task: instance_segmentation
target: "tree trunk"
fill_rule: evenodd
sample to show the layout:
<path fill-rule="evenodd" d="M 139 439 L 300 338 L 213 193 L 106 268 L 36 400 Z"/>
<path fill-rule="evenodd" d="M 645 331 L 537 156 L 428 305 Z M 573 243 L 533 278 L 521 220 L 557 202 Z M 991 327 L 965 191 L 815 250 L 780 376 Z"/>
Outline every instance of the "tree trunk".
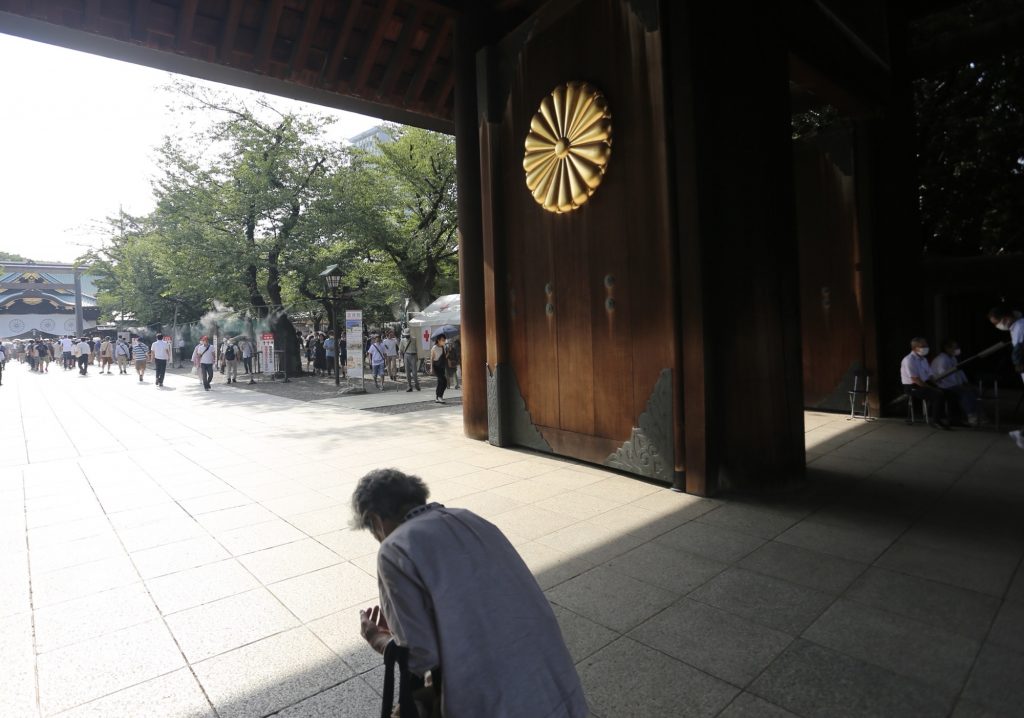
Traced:
<path fill-rule="evenodd" d="M 268 252 L 268 270 L 267 293 L 274 310 L 270 318 L 272 330 L 275 336 L 275 347 L 282 351 L 282 370 L 286 372 L 288 376 L 297 376 L 302 374 L 301 359 L 298 344 L 296 331 L 284 308 L 281 294 L 279 264 L 280 247 L 276 246 Z"/>

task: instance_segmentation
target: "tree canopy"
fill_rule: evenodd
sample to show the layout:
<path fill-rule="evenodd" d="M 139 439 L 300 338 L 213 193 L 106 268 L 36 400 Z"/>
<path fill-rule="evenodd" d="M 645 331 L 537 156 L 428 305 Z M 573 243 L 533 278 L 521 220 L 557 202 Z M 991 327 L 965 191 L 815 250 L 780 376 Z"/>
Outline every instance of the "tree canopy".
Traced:
<path fill-rule="evenodd" d="M 318 274 L 329 264 L 341 265 L 353 307 L 362 307 L 370 319 L 388 319 L 406 296 L 423 305 L 457 286 L 454 144 L 452 138 L 413 128 L 387 127 L 391 140 L 370 151 L 355 151 L 328 137 L 329 117 L 281 111 L 265 100 L 249 106 L 228 96 L 179 82 L 173 89 L 180 111 L 202 113 L 210 123 L 184 136 L 166 137 L 158 152 L 162 172 L 152 182 L 156 208 L 144 217 L 117 216 L 108 220 L 109 236 L 103 247 L 87 256 L 106 277 L 100 281 L 100 306 L 108 317 L 124 312 L 147 324 L 169 324 L 176 308 L 181 321 L 197 319 L 217 302 L 272 328 L 285 350 L 289 374 L 300 371 L 293 319 L 298 313 L 317 321 L 328 318 L 331 307 Z"/>
<path fill-rule="evenodd" d="M 942 255 L 996 255 L 1024 252 L 1024 54 L 1001 55 L 974 62 L 967 62 L 917 82 L 915 91 L 918 138 L 918 167 L 920 207 L 926 253 Z"/>

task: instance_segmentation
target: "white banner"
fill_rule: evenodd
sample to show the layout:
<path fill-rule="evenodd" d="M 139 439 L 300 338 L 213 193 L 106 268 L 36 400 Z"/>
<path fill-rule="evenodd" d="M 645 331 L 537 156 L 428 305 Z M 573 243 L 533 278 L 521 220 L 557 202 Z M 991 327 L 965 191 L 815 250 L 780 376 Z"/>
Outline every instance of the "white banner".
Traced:
<path fill-rule="evenodd" d="M 12 337 L 35 331 L 44 332 L 48 334 L 59 336 L 76 333 L 76 325 L 74 316 L 64 315 L 50 315 L 20 314 L 16 315 L 0 314 L 0 337 Z M 83 330 L 92 330 L 96 325 L 96 321 L 83 321 Z"/>
<path fill-rule="evenodd" d="M 347 366 L 347 374 L 350 379 L 362 379 L 363 375 L 363 323 L 361 310 L 347 310 L 345 322 L 346 336 Z"/>
<path fill-rule="evenodd" d="M 266 332 L 261 335 L 260 347 L 262 372 L 265 374 L 273 374 L 275 371 L 274 333 Z"/>

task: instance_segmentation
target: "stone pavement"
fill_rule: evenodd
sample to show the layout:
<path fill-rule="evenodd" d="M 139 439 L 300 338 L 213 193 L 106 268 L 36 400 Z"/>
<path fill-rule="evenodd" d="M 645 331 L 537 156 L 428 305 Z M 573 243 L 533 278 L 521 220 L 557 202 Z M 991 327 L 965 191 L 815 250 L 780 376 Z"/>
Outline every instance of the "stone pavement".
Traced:
<path fill-rule="evenodd" d="M 33 375 L 14 364 L 0 387 L 0 709 L 2 717 L 375 716 L 382 677 L 378 659 L 357 636 L 357 609 L 375 601 L 375 542 L 367 533 L 349 531 L 347 502 L 354 483 L 368 468 L 389 465 L 422 474 L 439 502 L 473 509 L 499 525 L 519 548 L 554 605 L 596 716 L 1021 716 L 1024 700 L 1024 454 L 1000 434 L 965 431 L 941 433 L 896 422 L 850 423 L 835 415 L 806 414 L 809 478 L 806 488 L 773 500 L 738 497 L 704 500 L 588 466 L 520 451 L 500 449 L 462 437 L 458 406 L 391 416 L 326 401 L 306 402 L 218 385 L 206 394 L 191 377 L 171 376 L 164 391 L 128 376 Z"/>

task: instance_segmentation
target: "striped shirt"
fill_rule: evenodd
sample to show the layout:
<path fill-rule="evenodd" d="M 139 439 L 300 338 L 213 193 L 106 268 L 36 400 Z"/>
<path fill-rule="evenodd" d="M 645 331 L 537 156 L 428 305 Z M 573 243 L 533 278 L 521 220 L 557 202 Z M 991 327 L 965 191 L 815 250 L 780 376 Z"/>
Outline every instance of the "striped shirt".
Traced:
<path fill-rule="evenodd" d="M 143 342 L 139 341 L 132 348 L 133 357 L 135 361 L 146 361 L 148 354 L 148 347 Z"/>

